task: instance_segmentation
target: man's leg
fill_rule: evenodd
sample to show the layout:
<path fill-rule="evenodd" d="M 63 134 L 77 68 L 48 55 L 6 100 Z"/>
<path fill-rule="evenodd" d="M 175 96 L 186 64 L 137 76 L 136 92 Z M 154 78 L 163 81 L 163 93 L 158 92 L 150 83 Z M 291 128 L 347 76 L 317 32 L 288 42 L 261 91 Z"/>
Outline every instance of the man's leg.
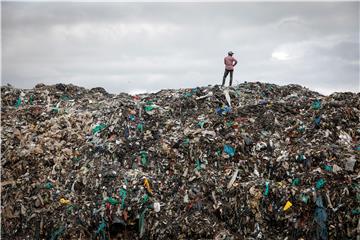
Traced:
<path fill-rule="evenodd" d="M 224 86 L 225 82 L 225 80 L 229 72 L 227 69 L 225 69 L 223 77 L 223 81 L 222 86 Z"/>
<path fill-rule="evenodd" d="M 228 86 L 232 86 L 233 74 L 233 70 L 231 70 L 230 73 L 230 85 Z"/>

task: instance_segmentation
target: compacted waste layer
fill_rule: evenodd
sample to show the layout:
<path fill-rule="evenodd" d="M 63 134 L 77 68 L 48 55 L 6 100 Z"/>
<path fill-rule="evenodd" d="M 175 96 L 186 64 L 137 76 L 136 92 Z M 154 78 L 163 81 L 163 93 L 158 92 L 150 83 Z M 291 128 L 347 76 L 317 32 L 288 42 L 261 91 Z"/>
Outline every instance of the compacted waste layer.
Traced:
<path fill-rule="evenodd" d="M 108 93 L 102 88 L 87 89 L 65 84 L 48 85 L 38 84 L 32 89 L 18 89 L 8 86 L 1 86 L 1 239 L 270 239 L 357 239 L 360 234 L 360 216 L 359 154 L 360 150 L 359 93 L 335 93 L 325 96 L 298 85 L 279 86 L 272 84 L 253 82 L 226 88 L 211 86 L 190 89 L 164 90 L 154 93 L 134 95 Z"/>

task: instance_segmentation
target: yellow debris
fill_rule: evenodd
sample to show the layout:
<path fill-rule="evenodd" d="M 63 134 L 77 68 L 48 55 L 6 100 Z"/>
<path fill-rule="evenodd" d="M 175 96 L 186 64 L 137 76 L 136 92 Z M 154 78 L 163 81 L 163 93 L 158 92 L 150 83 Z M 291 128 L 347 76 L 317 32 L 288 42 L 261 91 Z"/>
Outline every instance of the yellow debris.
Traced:
<path fill-rule="evenodd" d="M 148 192 L 151 193 L 152 193 L 152 188 L 151 190 L 150 184 L 147 178 L 145 178 L 144 181 L 144 185 Z"/>
<path fill-rule="evenodd" d="M 287 201 L 283 209 L 285 211 L 289 209 L 292 205 L 293 204 L 289 201 Z"/>
<path fill-rule="evenodd" d="M 66 205 L 70 204 L 70 200 L 69 200 L 62 198 L 61 197 L 60 202 L 61 204 Z"/>

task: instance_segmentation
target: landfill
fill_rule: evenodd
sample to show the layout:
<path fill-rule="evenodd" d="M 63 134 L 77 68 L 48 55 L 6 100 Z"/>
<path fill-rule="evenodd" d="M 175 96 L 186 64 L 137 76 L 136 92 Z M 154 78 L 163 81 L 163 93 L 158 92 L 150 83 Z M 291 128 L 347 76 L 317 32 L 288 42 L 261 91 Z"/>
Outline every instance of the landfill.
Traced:
<path fill-rule="evenodd" d="M 70 84 L 37 85 L 32 89 L 17 89 L 10 85 L 1 86 L 1 239 L 214 239 L 218 240 L 233 239 L 360 239 L 360 176 L 359 172 L 360 134 L 360 93 L 338 92 L 326 96 L 294 84 L 281 86 L 258 82 L 245 82 L 232 87 L 211 86 L 179 89 L 167 89 L 154 93 L 131 95 L 125 93 L 109 94 L 102 87 L 87 89 Z"/>

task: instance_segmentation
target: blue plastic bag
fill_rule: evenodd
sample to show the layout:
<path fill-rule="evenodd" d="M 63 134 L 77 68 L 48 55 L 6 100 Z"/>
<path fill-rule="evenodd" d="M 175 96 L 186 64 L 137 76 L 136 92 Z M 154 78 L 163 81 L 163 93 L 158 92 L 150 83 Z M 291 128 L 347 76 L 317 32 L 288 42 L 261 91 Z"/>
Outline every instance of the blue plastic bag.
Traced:
<path fill-rule="evenodd" d="M 224 145 L 224 152 L 226 153 L 231 157 L 233 157 L 235 154 L 235 149 L 232 147 L 228 145 Z"/>

